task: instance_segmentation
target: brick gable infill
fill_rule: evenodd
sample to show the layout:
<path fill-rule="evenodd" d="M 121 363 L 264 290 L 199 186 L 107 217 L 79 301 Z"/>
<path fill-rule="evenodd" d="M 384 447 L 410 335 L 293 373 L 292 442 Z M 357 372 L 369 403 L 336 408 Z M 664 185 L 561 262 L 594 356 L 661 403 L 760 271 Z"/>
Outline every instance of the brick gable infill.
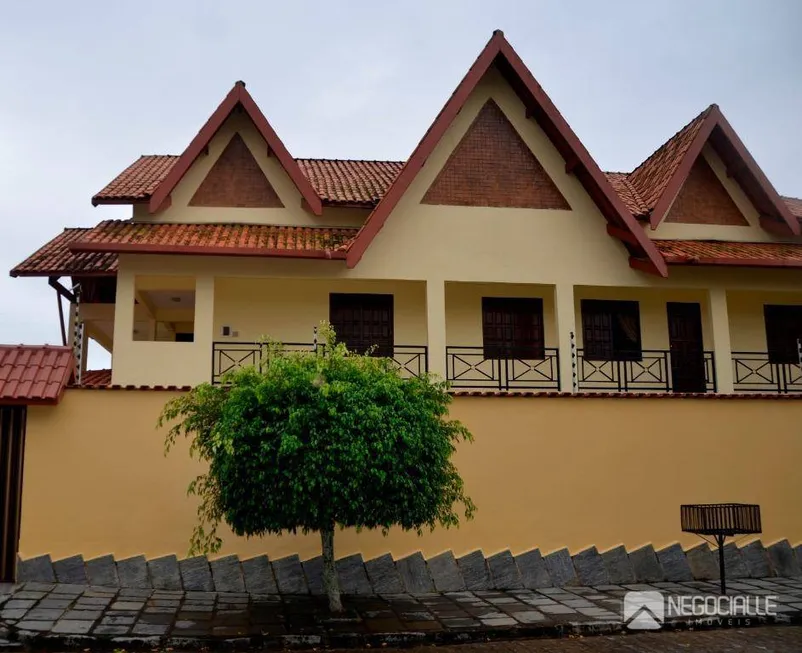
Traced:
<path fill-rule="evenodd" d="M 235 133 L 198 188 L 189 202 L 189 206 L 231 208 L 283 208 L 283 204 L 240 134 Z"/>
<path fill-rule="evenodd" d="M 503 112 L 493 100 L 489 100 L 483 107 L 424 196 L 422 204 L 447 205 L 570 210 L 570 206 Z"/>

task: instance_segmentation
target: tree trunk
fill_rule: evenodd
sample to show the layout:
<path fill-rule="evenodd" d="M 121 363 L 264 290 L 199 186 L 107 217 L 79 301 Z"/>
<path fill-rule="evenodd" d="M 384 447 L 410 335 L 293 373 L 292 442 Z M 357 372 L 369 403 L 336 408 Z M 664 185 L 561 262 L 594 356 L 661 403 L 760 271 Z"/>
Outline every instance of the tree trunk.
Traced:
<path fill-rule="evenodd" d="M 322 552 L 323 562 L 323 583 L 329 602 L 330 612 L 337 613 L 344 611 L 341 601 L 339 583 L 335 566 L 334 553 L 334 524 L 325 528 L 321 529 Z"/>

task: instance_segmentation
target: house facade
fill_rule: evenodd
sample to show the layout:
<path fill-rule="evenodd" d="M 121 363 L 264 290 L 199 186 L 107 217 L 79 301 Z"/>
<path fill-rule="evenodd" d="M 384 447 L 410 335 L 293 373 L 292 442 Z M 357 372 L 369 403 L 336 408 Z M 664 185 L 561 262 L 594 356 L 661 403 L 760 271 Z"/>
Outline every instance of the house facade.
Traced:
<path fill-rule="evenodd" d="M 802 519 L 794 502 L 802 487 L 791 461 L 802 453 L 794 427 L 802 413 L 795 393 L 802 391 L 799 340 L 802 336 L 802 200 L 779 196 L 716 104 L 708 107 L 629 173 L 602 171 L 500 31 L 495 32 L 406 162 L 293 158 L 242 82 L 236 83 L 181 155 L 141 156 L 92 198 L 93 205 L 131 204 L 130 220 L 104 220 L 92 228 L 67 228 L 12 270 L 12 276 L 46 276 L 63 301 L 64 342 L 75 350 L 76 374 L 58 407 L 29 408 L 20 552 L 32 555 L 181 554 L 194 518 L 194 506 L 182 493 L 195 463 L 160 456 L 162 437 L 153 430 L 157 415 L 170 394 L 259 360 L 265 336 L 297 349 L 316 347 L 315 326 L 327 319 L 350 348 L 391 357 L 406 376 L 431 372 L 448 379 L 455 394 L 454 412 L 474 431 L 478 442 L 457 455 L 480 512 L 458 532 L 434 533 L 420 540 L 409 534 L 349 534 L 345 552 L 455 551 L 628 545 L 679 541 L 678 507 L 681 502 L 743 501 L 762 504 L 767 537 L 802 542 Z M 317 543 L 300 537 L 272 541 L 226 541 L 229 552 L 311 553 Z M 85 352 L 89 338 L 111 353 L 111 370 L 87 371 Z M 57 493 L 66 458 L 87 471 Z M 640 512 L 635 524 L 613 514 L 623 505 Z M 68 505 L 82 496 L 95 507 L 86 514 Z"/>

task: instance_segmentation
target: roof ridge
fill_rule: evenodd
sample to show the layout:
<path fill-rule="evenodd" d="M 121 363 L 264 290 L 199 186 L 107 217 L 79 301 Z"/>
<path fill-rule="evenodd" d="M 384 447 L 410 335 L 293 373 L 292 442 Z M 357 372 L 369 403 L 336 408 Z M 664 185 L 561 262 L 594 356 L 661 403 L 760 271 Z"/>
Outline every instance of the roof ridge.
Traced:
<path fill-rule="evenodd" d="M 312 157 L 296 157 L 296 161 L 312 161 L 335 162 L 371 163 L 390 163 L 403 165 L 406 161 L 405 160 L 391 159 L 366 159 L 344 158 Z"/>

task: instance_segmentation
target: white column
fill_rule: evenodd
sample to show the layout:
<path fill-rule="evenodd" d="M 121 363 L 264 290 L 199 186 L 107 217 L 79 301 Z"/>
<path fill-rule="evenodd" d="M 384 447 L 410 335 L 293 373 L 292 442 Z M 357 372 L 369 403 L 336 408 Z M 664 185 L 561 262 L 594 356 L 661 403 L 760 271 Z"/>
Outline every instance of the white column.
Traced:
<path fill-rule="evenodd" d="M 195 305 L 194 346 L 196 353 L 195 358 L 199 365 L 194 382 L 198 383 L 211 381 L 212 370 L 211 366 L 213 341 L 215 336 L 214 329 L 214 303 L 215 279 L 211 276 L 199 276 L 196 280 Z"/>
<path fill-rule="evenodd" d="M 114 333 L 113 337 L 114 351 L 112 355 L 112 383 L 126 385 L 128 381 L 129 370 L 126 368 L 131 358 L 130 351 L 133 340 L 135 276 L 120 269 L 117 278 L 114 320 Z"/>
<path fill-rule="evenodd" d="M 445 301 L 445 280 L 427 280 L 426 287 L 427 331 L 428 359 L 429 371 L 445 379 L 446 375 L 446 324 Z"/>
<path fill-rule="evenodd" d="M 729 394 L 734 392 L 732 353 L 726 290 L 722 289 L 710 289 L 709 294 L 709 310 L 711 321 L 715 362 L 716 382 L 717 392 Z"/>
<path fill-rule="evenodd" d="M 557 284 L 554 289 L 554 309 L 558 338 L 560 369 L 560 391 L 570 393 L 575 392 L 575 337 L 576 323 L 574 293 L 574 286 L 567 284 Z"/>

